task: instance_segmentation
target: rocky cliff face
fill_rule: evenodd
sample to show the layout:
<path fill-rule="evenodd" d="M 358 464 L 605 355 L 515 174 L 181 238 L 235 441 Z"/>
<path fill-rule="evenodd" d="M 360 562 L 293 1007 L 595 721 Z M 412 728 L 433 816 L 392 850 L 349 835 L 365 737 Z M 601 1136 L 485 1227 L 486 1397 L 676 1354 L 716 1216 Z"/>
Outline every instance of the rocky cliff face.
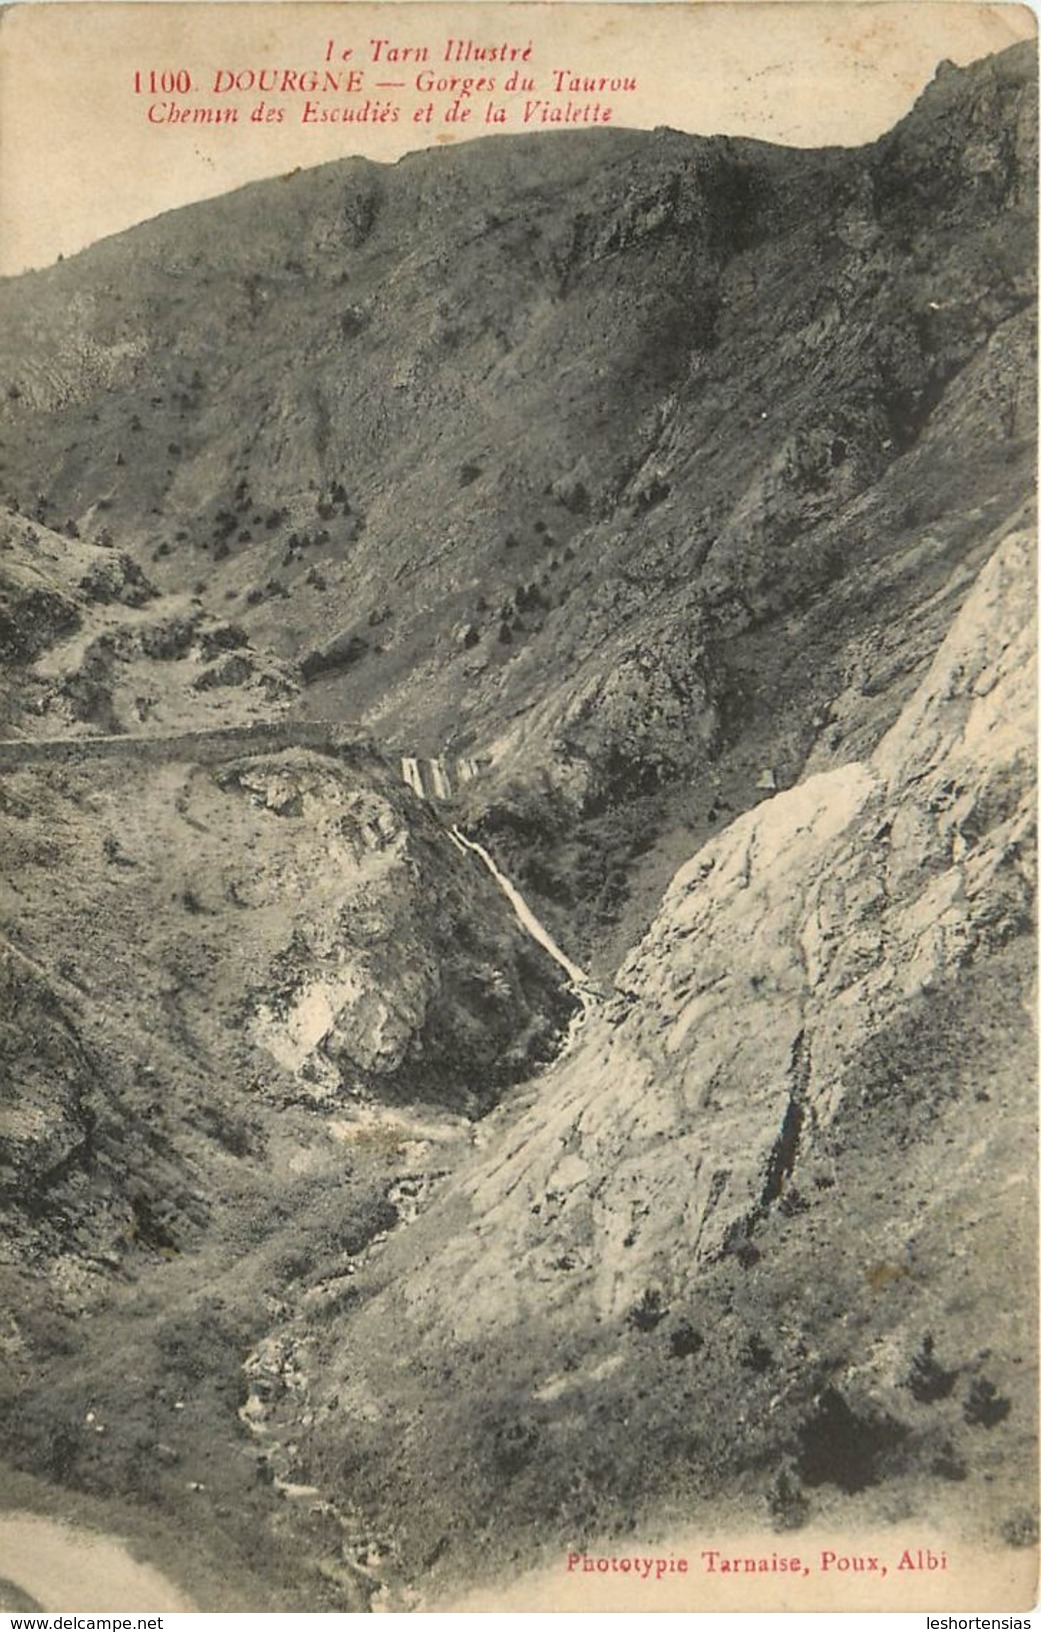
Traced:
<path fill-rule="evenodd" d="M 482 866 L 459 851 L 429 812 L 365 746 L 250 754 L 236 736 L 210 738 L 210 764 L 193 761 L 191 739 L 173 739 L 144 760 L 132 752 L 55 751 L 7 769 L 3 796 L 13 921 L 3 948 L 5 1082 L 0 1137 L 5 1226 L 5 1447 L 15 1466 L 95 1497 L 143 1499 L 145 1511 L 181 1511 L 185 1490 L 210 1491 L 182 1535 L 192 1573 L 202 1566 L 192 1529 L 205 1512 L 219 1537 L 210 1575 L 221 1581 L 221 1548 L 247 1580 L 281 1500 L 238 1419 L 242 1363 L 291 1285 L 350 1287 L 351 1255 L 413 1211 L 432 1183 L 468 1149 L 473 1125 L 513 1083 L 531 1078 L 557 1052 L 576 1004 L 555 964 L 523 932 Z"/>
<path fill-rule="evenodd" d="M 363 1305 L 348 1329 L 323 1335 L 305 1320 L 286 1333 L 311 1381 L 301 1464 L 322 1483 L 346 1480 L 351 1492 L 428 1488 L 430 1469 L 453 1466 L 460 1483 L 418 1502 L 415 1523 L 383 1514 L 393 1580 L 395 1540 L 414 1572 L 425 1549 L 439 1548 L 447 1575 L 508 1564 L 502 1533 L 548 1539 L 560 1514 L 573 1546 L 642 1513 L 651 1483 L 689 1500 L 767 1463 L 791 1472 L 786 1500 L 794 1509 L 821 1486 L 859 1493 L 885 1482 L 889 1507 L 938 1483 L 966 1526 L 1010 1523 L 983 1494 L 994 1466 L 1022 1466 L 1032 1431 L 1029 1299 L 1017 1308 L 991 1255 L 1010 1252 L 1026 1285 L 1031 1261 L 1032 1117 L 1020 1072 L 1029 1077 L 1034 728 L 1033 540 L 1019 531 L 1002 538 L 920 686 L 870 759 L 814 775 L 736 822 L 675 875 L 651 931 L 620 970 L 617 991 L 526 1105 L 501 1112 L 486 1132 L 486 1148 L 448 1186 L 418 1235 L 393 1244 L 357 1288 Z M 623 1503 L 604 1459 L 630 1464 L 621 1443 L 644 1445 L 656 1474 L 629 1472 Z M 738 1411 L 744 1430 L 730 1439 L 718 1426 Z M 977 1409 L 985 1395 L 995 1415 L 984 1432 Z M 389 1372 L 382 1363 L 393 1332 L 399 1358 Z M 300 1419 L 288 1413 L 281 1431 L 297 1439 Z M 497 1487 L 495 1524 L 481 1517 Z M 956 1311 L 978 1311 L 969 1330 Z"/>
<path fill-rule="evenodd" d="M 572 1547 L 722 1511 L 746 1527 L 883 1524 L 937 1512 L 1000 1547 L 1030 1541 L 1034 1495 L 1034 1323 L 1005 1280 L 1032 1285 L 1034 758 L 1034 73 L 1024 47 L 966 70 L 943 69 L 902 126 L 864 152 L 788 153 L 749 143 L 618 132 L 498 141 L 377 167 L 339 164 L 165 218 L 2 290 L 8 512 L 0 556 L 5 852 L 14 886 L 2 967 L 8 1082 L 0 1154 L 11 1240 L 3 1408 L 7 1453 L 29 1493 L 135 1536 L 207 1607 L 393 1608 Z M 591 980 L 576 994 L 448 823 L 479 834 Z"/>
<path fill-rule="evenodd" d="M 519 929 L 484 872 L 458 853 L 436 821 L 364 748 L 240 757 L 232 740 L 224 762 L 203 770 L 182 738 L 154 765 L 126 755 L 29 764 L 7 774 L 8 854 L 20 881 L 17 938 L 7 949 L 15 1059 L 52 1088 L 52 1102 L 37 1111 L 35 1094 L 11 1112 L 15 1149 L 38 1150 L 21 1195 L 24 1206 L 82 1142 L 77 1094 L 87 1082 L 100 1105 L 107 1075 L 130 1069 L 188 1133 L 209 1072 L 219 1073 L 223 1109 L 256 1107 L 259 1118 L 290 1103 L 357 1118 L 391 1102 L 475 1115 L 492 1105 L 505 1085 L 529 1075 L 553 1054 L 574 1003 L 553 966 Z M 84 1029 L 94 1032 L 93 1054 L 81 1045 Z M 105 1007 L 118 990 L 121 1010 Z"/>

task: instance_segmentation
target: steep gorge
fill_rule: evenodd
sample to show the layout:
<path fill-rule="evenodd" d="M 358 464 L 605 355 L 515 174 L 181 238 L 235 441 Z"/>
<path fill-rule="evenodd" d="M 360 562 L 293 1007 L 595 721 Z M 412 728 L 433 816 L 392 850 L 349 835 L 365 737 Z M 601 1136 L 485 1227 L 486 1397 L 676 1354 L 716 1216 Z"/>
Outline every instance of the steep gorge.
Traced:
<path fill-rule="evenodd" d="M 614 998 L 590 1018 L 572 1050 L 519 1105 L 504 1107 L 482 1149 L 448 1185 L 416 1234 L 403 1237 L 356 1288 L 361 1305 L 348 1333 L 288 1328 L 309 1379 L 309 1435 L 288 1415 L 301 1466 L 325 1485 L 349 1442 L 353 1489 L 392 1491 L 425 1489 L 435 1469 L 459 1468 L 460 1487 L 419 1501 L 428 1523 L 391 1527 L 415 1552 L 438 1546 L 441 1572 L 501 1571 L 511 1557 L 501 1535 L 546 1539 L 563 1511 L 568 1535 L 618 1534 L 658 1502 L 703 1499 L 754 1465 L 797 1470 L 806 1483 L 857 1492 L 881 1482 L 918 1502 L 941 1465 L 960 1470 L 945 1500 L 969 1531 L 1010 1523 L 983 1495 L 992 1468 L 1031 1467 L 1032 1303 L 1009 1299 L 993 1253 L 1016 1284 L 1029 1285 L 1034 1241 L 1029 1037 L 1034 735 L 1033 541 L 1012 532 L 993 555 L 922 683 L 870 759 L 815 775 L 736 822 L 675 876 L 651 931 L 620 971 Z M 833 1466 L 820 1473 L 810 1450 L 815 1409 L 827 1398 L 867 1426 L 862 1463 L 832 1443 Z M 923 1343 L 950 1364 L 959 1394 L 927 1411 L 909 1388 Z M 981 1436 L 960 1415 L 968 1390 L 983 1375 L 1009 1410 L 1006 1431 Z M 656 1477 L 648 1490 L 623 1446 L 653 1445 Z M 613 1456 L 630 1473 L 624 1494 L 593 1471 Z M 744 1432 L 733 1441 L 720 1428 L 734 1409 L 735 1368 Z M 481 1517 L 500 1473 L 495 1524 Z M 955 1312 L 973 1308 L 971 1330 Z"/>
<path fill-rule="evenodd" d="M 175 213 L 0 288 L 0 457 L 8 507 L 0 532 L 0 632 L 5 900 L 0 1151 L 5 1233 L 2 1415 L 9 1501 L 125 1536 L 205 1609 L 427 1607 L 599 1539 L 658 1534 L 710 1511 L 770 1536 L 805 1523 L 886 1526 L 934 1515 L 1009 1557 L 1035 1537 L 1035 1308 L 1004 1284 L 1035 1285 L 1033 1039 L 1036 72 L 1030 48 L 959 69 L 944 65 L 905 121 L 868 150 L 799 152 L 659 130 L 495 139 L 379 167 L 352 159 Z M 494 872 L 518 885 L 548 932 L 533 939 Z"/>

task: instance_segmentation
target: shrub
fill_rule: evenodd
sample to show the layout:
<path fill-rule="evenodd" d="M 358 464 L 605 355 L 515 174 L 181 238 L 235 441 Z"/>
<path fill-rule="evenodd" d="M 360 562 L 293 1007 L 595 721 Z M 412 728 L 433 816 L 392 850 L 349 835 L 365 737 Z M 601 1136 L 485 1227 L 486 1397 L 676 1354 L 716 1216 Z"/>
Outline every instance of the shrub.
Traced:
<path fill-rule="evenodd" d="M 907 1437 L 907 1428 L 888 1415 L 856 1412 L 834 1387 L 828 1386 L 822 1392 L 812 1414 L 800 1429 L 799 1472 L 804 1483 L 810 1486 L 832 1484 L 848 1494 L 854 1494 L 876 1484 L 883 1475 L 887 1461 Z"/>
<path fill-rule="evenodd" d="M 694 1356 L 704 1345 L 704 1338 L 688 1321 L 681 1321 L 670 1334 L 670 1353 L 673 1358 L 680 1359 Z"/>
<path fill-rule="evenodd" d="M 509 1477 L 519 1473 L 530 1462 L 538 1445 L 539 1432 L 535 1423 L 529 1420 L 520 1420 L 499 1427 L 494 1433 L 493 1460 L 499 1472 Z"/>
<path fill-rule="evenodd" d="M 928 1332 L 924 1337 L 919 1351 L 913 1356 L 906 1384 L 915 1400 L 924 1404 L 934 1403 L 949 1396 L 957 1377 L 957 1370 L 946 1370 L 936 1360 L 934 1350 L 934 1339 Z"/>
<path fill-rule="evenodd" d="M 980 1426 L 990 1429 L 1006 1418 L 1011 1410 L 1011 1401 L 999 1395 L 995 1386 L 988 1378 L 982 1377 L 972 1381 L 963 1411 L 964 1421 L 973 1426 Z"/>
<path fill-rule="evenodd" d="M 626 1323 L 631 1329 L 644 1333 L 648 1333 L 656 1328 L 666 1316 L 668 1312 L 663 1300 L 661 1292 L 656 1288 L 647 1288 L 639 1300 L 627 1314 Z"/>
<path fill-rule="evenodd" d="M 741 1365 L 757 1373 L 765 1373 L 773 1363 L 773 1354 L 769 1347 L 763 1343 L 757 1334 L 753 1333 L 742 1347 L 738 1357 Z"/>
<path fill-rule="evenodd" d="M 767 1505 L 775 1530 L 788 1531 L 799 1529 L 805 1524 L 809 1509 L 809 1503 L 795 1473 L 783 1468 L 776 1475 L 767 1492 Z"/>
<path fill-rule="evenodd" d="M 1021 1509 L 1010 1515 L 1001 1526 L 1001 1535 L 1009 1546 L 1017 1548 L 1034 1547 L 1038 1541 L 1038 1520 L 1035 1512 L 1028 1509 Z"/>
<path fill-rule="evenodd" d="M 931 1464 L 931 1471 L 939 1477 L 951 1482 L 960 1482 L 966 1479 L 968 1470 L 964 1461 L 958 1456 L 950 1442 L 946 1441 L 935 1456 Z"/>
<path fill-rule="evenodd" d="M 345 632 L 330 642 L 325 648 L 313 650 L 304 657 L 300 667 L 303 680 L 308 683 L 322 675 L 341 672 L 361 661 L 370 650 L 370 642 L 355 632 Z"/>

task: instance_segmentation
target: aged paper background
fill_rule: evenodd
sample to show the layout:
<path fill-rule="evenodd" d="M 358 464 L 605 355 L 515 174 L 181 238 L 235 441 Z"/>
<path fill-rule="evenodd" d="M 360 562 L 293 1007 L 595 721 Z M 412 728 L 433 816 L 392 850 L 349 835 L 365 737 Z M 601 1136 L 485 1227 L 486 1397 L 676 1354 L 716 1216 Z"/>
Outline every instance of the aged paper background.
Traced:
<path fill-rule="evenodd" d="M 228 191 L 246 181 L 354 153 L 389 161 L 410 149 L 495 131 L 442 124 L 429 131 L 410 122 L 425 98 L 410 88 L 400 95 L 401 119 L 395 126 L 302 126 L 292 110 L 281 126 L 148 125 L 149 95 L 132 90 L 133 72 L 189 66 L 199 89 L 189 100 L 250 107 L 256 97 L 211 98 L 203 94 L 214 72 L 258 65 L 321 67 L 329 38 L 354 47 L 372 82 L 401 75 L 376 72 L 366 42 L 392 33 L 405 44 L 452 32 L 450 7 L 293 4 L 212 4 L 197 4 L 26 5 L 6 8 L 0 40 L 0 198 L 3 210 L 2 273 L 33 267 L 179 204 Z M 905 113 L 941 58 L 964 64 L 1033 35 L 1035 18 L 1026 6 L 928 3 L 736 5 L 467 5 L 461 15 L 469 35 L 496 38 L 507 21 L 511 38 L 532 40 L 541 66 L 580 64 L 582 73 L 636 75 L 639 89 L 617 98 L 616 125 L 750 136 L 791 145 L 857 144 L 875 138 Z M 523 94 L 505 98 L 516 118 Z M 388 14 L 408 16 L 391 30 Z"/>
<path fill-rule="evenodd" d="M 158 213 L 267 177 L 356 153 L 387 162 L 414 148 L 521 130 L 522 91 L 501 98 L 509 113 L 503 127 L 476 128 L 444 117 L 453 97 L 414 88 L 414 66 L 387 69 L 385 49 L 374 61 L 374 40 L 415 43 L 457 35 L 531 42 L 536 66 L 573 65 L 585 73 L 636 77 L 639 89 L 614 96 L 617 125 L 751 136 L 791 145 L 859 144 L 891 128 L 945 58 L 963 64 L 1036 34 L 1030 10 L 1009 4 L 748 4 L 614 5 L 177 4 L 29 5 L 6 8 L 0 29 L 0 234 L 4 274 L 41 266 Z M 976 1550 L 969 1539 L 915 1532 L 914 1544 L 947 1548 L 952 1556 L 941 1605 L 929 1577 L 916 1577 L 898 1589 L 822 1578 L 791 1587 L 774 1577 L 733 1586 L 671 1578 L 653 1594 L 586 1577 L 537 1576 L 466 1604 L 465 1608 L 853 1609 L 1023 1609 L 1032 1602 L 1035 1560 L 1030 1551 L 993 1558 Z M 253 124 L 247 114 L 259 98 L 247 91 L 210 95 L 213 77 L 267 64 L 309 69 L 340 61 L 349 47 L 375 87 L 385 77 L 406 82 L 393 93 L 401 118 L 392 125 L 302 124 L 300 94 L 265 98 L 287 110 L 281 124 Z M 172 100 L 148 87 L 149 74 L 183 70 L 193 77 L 185 104 L 242 109 L 237 124 L 153 122 L 147 110 Z M 805 1531 L 783 1547 L 806 1555 L 820 1544 L 863 1553 L 893 1548 L 887 1536 L 819 1537 Z M 721 1515 L 719 1534 L 677 1532 L 646 1550 L 694 1554 L 702 1545 L 742 1549 Z M 416 112 L 433 101 L 433 121 L 417 124 Z"/>

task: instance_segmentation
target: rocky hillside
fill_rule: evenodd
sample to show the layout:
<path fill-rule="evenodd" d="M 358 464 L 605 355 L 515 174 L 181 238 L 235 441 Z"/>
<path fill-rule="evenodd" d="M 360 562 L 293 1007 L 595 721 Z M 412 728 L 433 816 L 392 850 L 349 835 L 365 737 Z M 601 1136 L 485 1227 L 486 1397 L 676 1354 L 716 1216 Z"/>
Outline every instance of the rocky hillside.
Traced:
<path fill-rule="evenodd" d="M 899 128 L 866 150 L 797 153 L 750 142 L 610 131 L 499 140 L 411 156 L 389 169 L 349 160 L 169 215 L 0 289 L 3 484 L 22 517 L 127 554 L 182 619 L 190 603 L 249 643 L 217 672 L 215 704 L 234 718 L 253 704 L 236 684 L 282 699 L 317 717 L 359 720 L 406 754 L 474 750 L 497 769 L 475 806 L 552 913 L 562 908 L 588 946 L 621 917 L 610 966 L 642 926 L 680 851 L 707 837 L 711 817 L 749 807 L 767 764 L 786 786 L 833 725 L 827 708 L 858 665 L 866 688 L 894 690 L 891 656 L 873 657 L 876 632 L 922 621 L 973 549 L 967 510 L 996 521 L 1021 499 L 1031 468 L 1036 135 L 1033 58 L 1026 44 L 963 71 L 946 65 Z M 131 629 L 106 629 L 87 655 L 87 681 L 115 694 L 111 717 L 127 732 L 162 728 L 163 688 Z M 47 734 L 69 703 L 48 684 L 32 686 L 10 729 Z M 667 852 L 624 920 L 634 864 L 660 836 Z M 945 627 L 939 617 L 906 655 L 903 695 Z M 80 677 L 82 653 L 53 660 Z"/>
<path fill-rule="evenodd" d="M 944 65 L 905 121 L 866 150 L 788 151 L 745 141 L 611 130 L 501 139 L 412 156 L 387 169 L 348 160 L 174 213 L 1 287 L 0 802 L 9 888 L 0 973 L 0 1165 L 6 1237 L 3 1420 L 10 1500 L 127 1537 L 204 1609 L 426 1607 L 574 1548 L 661 1535 L 711 1518 L 761 1532 L 939 1522 L 1009 1555 L 1036 1539 L 1034 1312 L 1008 1285 L 1034 1285 L 1033 901 L 1036 71 L 1026 45 L 963 70 Z M 589 980 L 568 979 L 451 825 L 481 840 Z"/>
<path fill-rule="evenodd" d="M 16 1465 L 74 1488 L 174 1509 L 196 1483 L 213 1491 L 193 1519 L 230 1506 L 240 1513 L 223 1545 L 264 1552 L 265 1523 L 281 1501 L 237 1418 L 242 1362 L 293 1284 L 342 1300 L 353 1255 L 411 1212 L 429 1187 L 470 1145 L 472 1123 L 555 1054 L 575 1005 L 556 967 L 519 927 L 489 877 L 365 747 L 244 755 L 242 741 L 214 736 L 212 763 L 199 764 L 201 744 L 161 743 L 153 756 L 59 752 L 7 771 L 2 795 L 13 923 L 2 944 L 4 1096 L 0 1130 L 0 1174 L 5 1206 L 5 1303 L 14 1318 L 5 1336 L 4 1447 Z"/>
<path fill-rule="evenodd" d="M 113 547 L 109 534 L 102 543 L 90 543 L 9 512 L 0 524 L 0 727 L 4 738 L 119 734 L 132 730 L 158 734 L 207 726 L 242 725 L 277 719 L 300 689 L 295 669 L 257 651 L 240 624 L 207 612 L 200 595 L 161 594 L 131 556 Z"/>
<path fill-rule="evenodd" d="M 379 1510 L 388 1572 L 415 1585 L 436 1556 L 435 1582 L 508 1571 L 519 1535 L 547 1550 L 646 1529 L 655 1511 L 687 1512 L 759 1474 L 763 1523 L 835 1516 L 835 1491 L 852 1498 L 844 1523 L 941 1510 L 959 1533 L 1014 1538 L 1031 1479 L 1036 1379 L 1033 1300 L 1008 1293 L 1031 1284 L 1035 1253 L 1031 1009 L 1035 716 L 1032 537 L 1015 531 L 1001 541 L 921 684 L 872 757 L 816 774 L 737 821 L 675 876 L 650 933 L 621 968 L 617 992 L 557 1069 L 485 1129 L 484 1147 L 452 1181 L 417 1232 L 396 1241 L 356 1286 L 362 1306 L 346 1330 L 299 1319 L 279 1339 L 293 1354 L 300 1392 L 272 1391 L 258 1407 L 293 1446 L 294 1476 L 347 1490 Z M 400 1489 L 413 1493 L 407 1518 L 395 1511 Z"/>

